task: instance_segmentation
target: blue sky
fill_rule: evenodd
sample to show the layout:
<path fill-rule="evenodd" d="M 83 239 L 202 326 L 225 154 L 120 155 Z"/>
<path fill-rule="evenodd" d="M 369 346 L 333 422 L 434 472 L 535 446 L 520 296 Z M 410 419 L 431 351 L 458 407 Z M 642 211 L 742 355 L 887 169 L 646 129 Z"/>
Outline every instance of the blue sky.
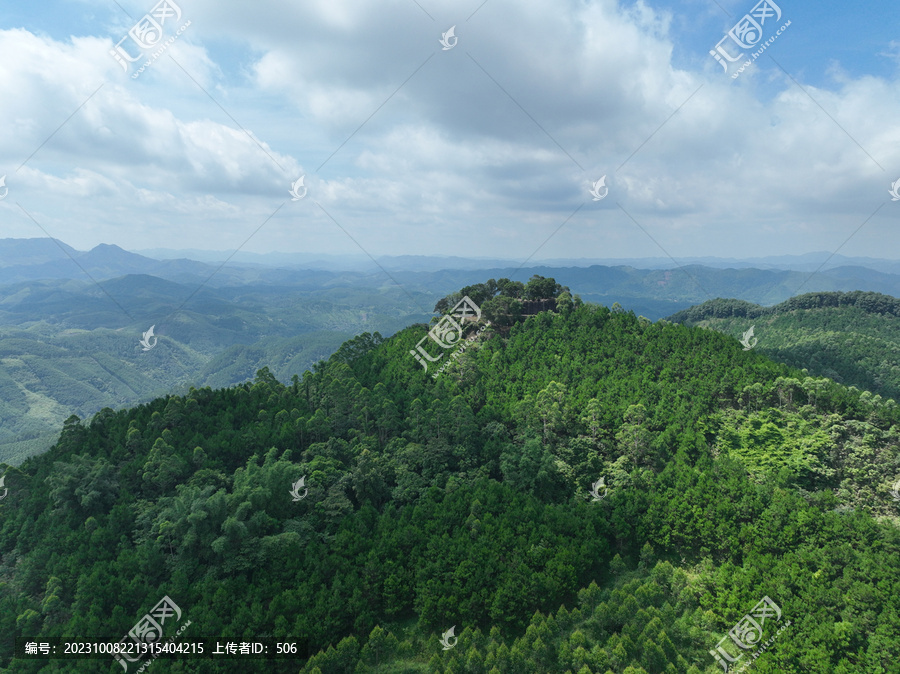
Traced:
<path fill-rule="evenodd" d="M 388 255 L 455 255 L 512 259 L 723 256 L 742 257 L 840 250 L 841 254 L 896 258 L 898 208 L 888 191 L 900 175 L 900 48 L 895 5 L 879 1 L 856 7 L 836 2 L 776 3 L 782 17 L 765 23 L 760 45 L 790 21 L 755 63 L 734 79 L 708 54 L 755 2 L 701 0 L 625 3 L 609 0 L 445 1 L 309 0 L 303 3 L 176 0 L 181 19 L 169 18 L 161 27 L 169 48 L 135 78 L 141 59 L 124 71 L 108 52 L 156 2 L 52 1 L 4 6 L 0 18 L 0 172 L 9 191 L 0 202 L 2 237 L 54 236 L 82 250 L 106 242 L 130 249 L 171 248 Z M 293 201 L 288 189 L 304 175 L 305 197 Z M 453 25 L 458 42 L 443 50 L 439 39 Z"/>

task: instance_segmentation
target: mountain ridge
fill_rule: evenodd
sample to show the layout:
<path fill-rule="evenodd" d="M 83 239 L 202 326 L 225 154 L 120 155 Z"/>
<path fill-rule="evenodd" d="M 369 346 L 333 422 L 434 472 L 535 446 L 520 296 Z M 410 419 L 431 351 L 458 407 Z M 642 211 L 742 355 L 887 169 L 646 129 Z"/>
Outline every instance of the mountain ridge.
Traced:
<path fill-rule="evenodd" d="M 795 297 L 768 308 L 744 301 L 717 299 L 675 313 L 666 319 L 672 322 L 711 329 L 738 336 L 751 327 L 755 328 L 755 349 L 777 361 L 804 368 L 815 375 L 828 377 L 836 381 L 900 401 L 900 300 L 885 294 L 855 291 L 846 293 L 836 292 L 811 293 Z"/>
<path fill-rule="evenodd" d="M 263 367 L 253 381 L 224 389 L 196 388 L 125 410 L 102 410 L 86 422 L 70 418 L 52 450 L 5 472 L 9 495 L 0 506 L 0 623 L 0 664 L 21 672 L 44 661 L 12 662 L 12 635 L 37 639 L 58 632 L 118 639 L 163 596 L 178 604 L 201 633 L 239 642 L 267 634 L 296 645 L 297 660 L 268 662 L 272 672 L 435 671 L 656 674 L 717 672 L 710 651 L 765 597 L 791 627 L 780 634 L 774 619 L 761 623 L 759 640 L 779 637 L 755 662 L 770 671 L 797 671 L 810 657 L 841 673 L 892 666 L 898 623 L 900 535 L 889 487 L 898 470 L 897 405 L 779 364 L 717 332 L 639 319 L 629 312 L 572 301 L 513 325 L 506 335 L 487 327 L 435 380 L 408 353 L 427 333 L 427 325 L 408 326 L 389 339 L 366 332 L 343 344 L 328 360 L 285 385 Z M 603 476 L 609 491 L 593 500 L 588 488 Z M 298 502 L 290 490 L 302 477 L 308 490 Z M 438 645 L 452 624 L 457 630 L 450 647 Z"/>

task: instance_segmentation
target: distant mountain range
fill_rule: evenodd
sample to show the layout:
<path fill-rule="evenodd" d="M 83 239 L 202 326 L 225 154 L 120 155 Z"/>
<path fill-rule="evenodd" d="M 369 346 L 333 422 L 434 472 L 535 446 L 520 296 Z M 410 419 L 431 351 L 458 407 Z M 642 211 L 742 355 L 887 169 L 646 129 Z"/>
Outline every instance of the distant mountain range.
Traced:
<path fill-rule="evenodd" d="M 84 266 L 118 264 L 122 273 L 150 273 L 181 269 L 171 263 L 184 263 L 187 269 L 213 270 L 228 259 L 231 266 L 298 268 L 337 271 L 374 271 L 380 268 L 365 255 L 337 255 L 275 252 L 264 254 L 228 251 L 153 249 L 128 252 L 114 245 L 102 244 L 89 251 L 78 251 L 59 240 L 44 238 L 29 239 L 0 239 L 0 270 L 14 270 L 25 273 L 23 268 L 69 260 L 72 267 L 55 270 L 48 266 L 28 273 L 28 278 L 72 278 L 80 264 Z M 900 261 L 865 257 L 849 257 L 821 251 L 799 255 L 783 255 L 740 259 L 713 257 L 680 258 L 675 262 L 669 258 L 562 258 L 531 261 L 530 267 L 564 267 L 621 266 L 657 270 L 699 265 L 716 269 L 750 269 L 800 271 L 816 272 L 827 260 L 825 271 L 841 267 L 861 267 L 888 274 L 900 274 Z M 520 261 L 495 258 L 473 258 L 401 255 L 376 258 L 381 267 L 390 271 L 430 272 L 451 269 L 458 270 L 517 269 Z M 6 271 L 0 281 L 25 280 L 8 276 L 16 271 Z M 188 262 L 203 263 L 191 267 Z"/>
<path fill-rule="evenodd" d="M 900 274 L 900 261 L 865 257 L 849 257 L 822 251 L 797 255 L 784 255 L 749 258 L 691 257 L 674 260 L 666 257 L 628 258 L 559 258 L 530 260 L 530 266 L 559 267 L 628 266 L 638 269 L 674 269 L 680 266 L 700 265 L 717 269 L 745 269 L 750 268 L 816 272 L 825 263 L 824 270 L 845 266 L 856 266 L 892 274 Z M 353 271 L 372 271 L 380 268 L 365 255 L 337 255 L 275 252 L 264 254 L 243 252 L 185 249 L 179 250 L 159 248 L 133 251 L 157 260 L 188 259 L 220 264 L 230 257 L 231 263 L 249 265 L 299 267 L 314 269 Z M 494 268 L 518 268 L 522 262 L 518 260 L 495 258 L 473 258 L 401 255 L 377 257 L 378 264 L 390 271 L 479 270 Z"/>
<path fill-rule="evenodd" d="M 211 265 L 190 260 L 169 260 L 161 261 L 126 251 L 115 245 L 101 244 L 88 251 L 78 251 L 56 239 L 43 238 L 39 239 L 0 239 L 0 284 L 34 280 L 59 279 L 86 279 L 100 280 L 131 274 L 149 274 L 169 278 L 182 274 L 210 274 L 216 269 Z"/>
<path fill-rule="evenodd" d="M 259 368 L 267 365 L 281 382 L 304 372 L 356 334 L 378 331 L 386 337 L 411 324 L 430 320 L 436 300 L 461 287 L 503 277 L 526 281 L 534 274 L 555 278 L 586 301 L 610 306 L 615 303 L 653 321 L 718 297 L 764 305 L 781 303 L 800 292 L 862 290 L 900 297 L 900 273 L 884 271 L 900 263 L 876 261 L 880 269 L 856 263 L 822 271 L 775 269 L 775 264 L 820 265 L 827 255 L 766 258 L 769 269 L 754 268 L 723 260 L 666 269 L 638 268 L 657 264 L 658 260 L 632 261 L 634 265 L 532 266 L 522 268 L 501 260 L 413 257 L 381 258 L 381 268 L 340 269 L 340 258 L 320 258 L 334 269 L 291 266 L 292 254 L 260 256 L 239 253 L 224 267 L 213 252 L 205 259 L 158 259 L 106 244 L 81 252 L 58 240 L 44 239 L 0 239 L 0 460 L 20 459 L 47 448 L 68 415 L 91 416 L 103 407 L 127 407 L 188 386 L 227 386 L 251 379 Z M 870 379 L 832 365 L 821 373 L 892 395 L 894 382 L 883 359 L 869 369 Z M 160 345 L 143 353 L 138 341 L 152 324 Z M 757 324 L 762 348 L 774 347 L 773 334 Z M 770 351 L 771 357 L 792 363 L 790 352 Z M 737 322 L 720 326 L 731 333 L 749 327 Z M 896 339 L 891 336 L 875 350 L 881 355 Z M 790 333 L 790 324 L 776 324 Z M 731 265 L 716 269 L 711 263 Z"/>
<path fill-rule="evenodd" d="M 101 244 L 89 251 L 78 251 L 59 240 L 45 239 L 0 239 L 0 285 L 35 280 L 63 279 L 99 281 L 137 274 L 150 275 L 190 286 L 218 287 L 254 284 L 319 287 L 347 282 L 394 286 L 396 280 L 411 297 L 442 296 L 460 285 L 504 277 L 525 281 L 533 274 L 555 277 L 588 300 L 607 303 L 615 302 L 653 319 L 716 297 L 736 298 L 767 305 L 778 303 L 796 294 L 809 292 L 863 290 L 900 296 L 900 261 L 834 256 L 821 271 L 815 272 L 830 255 L 824 253 L 739 260 L 700 257 L 704 264 L 685 262 L 679 267 L 659 257 L 642 260 L 607 260 L 608 264 L 589 264 L 590 260 L 571 261 L 567 267 L 535 263 L 523 268 L 508 261 L 414 256 L 386 257 L 379 259 L 380 267 L 353 257 L 282 254 L 257 255 L 239 252 L 224 266 L 225 253 L 204 251 L 152 251 L 158 255 L 198 253 L 205 261 L 180 257 L 160 259 L 126 251 L 115 245 Z M 419 309 L 427 311 L 433 307 L 422 304 Z"/>

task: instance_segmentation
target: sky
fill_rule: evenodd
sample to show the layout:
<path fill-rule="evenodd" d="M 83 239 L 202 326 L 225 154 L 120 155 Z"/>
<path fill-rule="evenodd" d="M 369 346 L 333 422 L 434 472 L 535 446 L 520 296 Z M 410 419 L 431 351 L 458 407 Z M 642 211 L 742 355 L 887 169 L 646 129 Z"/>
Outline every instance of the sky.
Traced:
<path fill-rule="evenodd" d="M 828 250 L 851 256 L 898 259 L 900 202 L 889 193 L 900 176 L 900 48 L 896 5 L 880 0 L 865 3 L 710 0 L 619 2 L 612 0 L 326 0 L 237 2 L 226 0 L 48 0 L 32 3 L 1 1 L 0 13 L 0 237 L 55 237 L 83 251 L 103 242 L 132 250 L 164 248 L 364 255 L 446 255 L 509 259 L 721 256 L 737 258 Z"/>

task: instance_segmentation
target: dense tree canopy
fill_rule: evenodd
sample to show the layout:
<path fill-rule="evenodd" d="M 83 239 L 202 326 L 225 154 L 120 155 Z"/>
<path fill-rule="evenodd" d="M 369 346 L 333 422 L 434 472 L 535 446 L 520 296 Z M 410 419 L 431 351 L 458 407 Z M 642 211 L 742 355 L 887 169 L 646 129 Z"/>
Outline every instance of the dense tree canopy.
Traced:
<path fill-rule="evenodd" d="M 764 596 L 772 597 L 791 624 L 754 663 L 755 672 L 893 672 L 900 652 L 900 543 L 891 486 L 900 474 L 896 404 L 777 363 L 720 332 L 640 320 L 632 314 L 574 301 L 565 311 L 542 313 L 501 330 L 488 329 L 436 379 L 408 354 L 428 330 L 419 324 L 384 341 L 377 333 L 361 335 L 287 386 L 263 368 L 254 381 L 224 390 L 196 389 L 123 411 L 104 410 L 88 422 L 70 418 L 54 448 L 5 473 L 10 495 L 0 502 L 0 666 L 11 672 L 38 672 L 47 661 L 10 660 L 14 635 L 121 637 L 163 594 L 173 598 L 197 627 L 196 636 L 249 639 L 268 633 L 300 644 L 298 660 L 261 664 L 270 672 L 362 672 L 366 671 L 644 673 L 722 671 L 708 652 Z M 248 671 L 248 663 L 158 660 L 153 668 L 166 671 Z M 445 652 L 438 638 L 456 625 L 457 645 Z M 290 488 L 302 477 L 309 493 L 295 502 Z M 602 476 L 607 490 L 598 501 L 589 491 Z M 54 661 L 61 671 L 78 671 L 73 661 Z"/>
<path fill-rule="evenodd" d="M 802 295 L 768 308 L 737 300 L 715 300 L 672 315 L 670 320 L 688 325 L 710 328 L 739 337 L 750 327 L 754 327 L 755 348 L 775 360 L 833 380 L 891 398 L 900 399 L 900 300 L 879 293 L 857 292 L 824 292 Z"/>

